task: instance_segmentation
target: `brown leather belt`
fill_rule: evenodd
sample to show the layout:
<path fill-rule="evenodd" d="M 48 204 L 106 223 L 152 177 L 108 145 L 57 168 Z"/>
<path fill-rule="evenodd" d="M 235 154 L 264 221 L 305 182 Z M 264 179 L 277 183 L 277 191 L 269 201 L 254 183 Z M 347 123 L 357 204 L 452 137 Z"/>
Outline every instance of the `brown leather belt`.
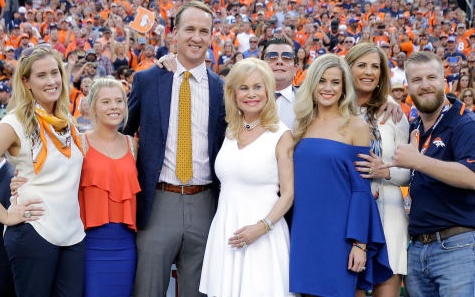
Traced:
<path fill-rule="evenodd" d="M 182 186 L 178 186 L 162 182 L 160 182 L 156 184 L 156 189 L 159 190 L 171 192 L 180 194 L 185 195 L 193 195 L 204 191 L 211 188 L 211 184 L 205 185 L 200 185 Z"/>
<path fill-rule="evenodd" d="M 411 237 L 413 241 L 419 241 L 425 244 L 437 241 L 437 233 L 439 234 L 440 240 L 444 240 L 450 237 L 468 232 L 475 231 L 475 229 L 473 228 L 461 227 L 457 226 L 457 227 L 448 228 L 434 233 L 428 233 L 415 235 Z"/>

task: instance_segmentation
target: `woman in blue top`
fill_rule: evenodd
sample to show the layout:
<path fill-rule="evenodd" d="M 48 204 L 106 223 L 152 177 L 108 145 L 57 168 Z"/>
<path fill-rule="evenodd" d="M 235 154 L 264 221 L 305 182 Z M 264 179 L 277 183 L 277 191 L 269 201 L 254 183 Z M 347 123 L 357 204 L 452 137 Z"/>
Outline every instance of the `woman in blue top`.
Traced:
<path fill-rule="evenodd" d="M 294 107 L 296 115 L 294 164 L 295 176 L 295 201 L 291 237 L 290 260 L 290 288 L 292 292 L 322 296 L 354 296 L 357 288 L 371 287 L 373 283 L 382 282 L 393 275 L 389 266 L 383 231 L 377 207 L 372 196 L 369 181 L 360 177 L 353 164 L 357 159 L 357 153 L 369 153 L 370 136 L 368 125 L 355 114 L 355 93 L 352 86 L 350 70 L 344 60 L 332 54 L 327 54 L 316 59 L 308 71 L 307 78 L 300 87 Z"/>

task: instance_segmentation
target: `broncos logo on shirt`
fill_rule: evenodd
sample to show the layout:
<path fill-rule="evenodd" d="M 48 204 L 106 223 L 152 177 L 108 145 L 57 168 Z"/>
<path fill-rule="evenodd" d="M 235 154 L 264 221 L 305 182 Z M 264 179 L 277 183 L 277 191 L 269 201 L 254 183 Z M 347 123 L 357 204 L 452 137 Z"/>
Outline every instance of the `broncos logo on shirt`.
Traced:
<path fill-rule="evenodd" d="M 440 137 L 438 137 L 434 139 L 433 144 L 437 146 L 435 147 L 445 147 L 445 144 Z"/>

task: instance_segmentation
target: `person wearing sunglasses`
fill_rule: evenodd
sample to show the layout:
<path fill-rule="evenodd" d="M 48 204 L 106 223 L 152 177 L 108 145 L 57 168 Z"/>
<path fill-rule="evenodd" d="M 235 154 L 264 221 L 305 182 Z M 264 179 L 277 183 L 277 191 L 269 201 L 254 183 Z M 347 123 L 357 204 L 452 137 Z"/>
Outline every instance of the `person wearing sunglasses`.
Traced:
<path fill-rule="evenodd" d="M 243 57 L 246 58 L 253 57 L 258 58 L 259 56 L 258 39 L 255 35 L 251 35 L 251 36 L 249 39 L 249 49 L 243 52 Z"/>
<path fill-rule="evenodd" d="M 23 51 L 15 71 L 12 85 L 14 92 L 8 108 L 9 112 L 0 123 L 0 155 L 6 154 L 8 161 L 14 166 L 20 176 L 27 178 L 28 182 L 20 188 L 12 199 L 12 204 L 7 210 L 0 205 L 0 222 L 8 226 L 4 234 L 5 246 L 12 268 L 17 296 L 68 296 L 82 297 L 84 270 L 84 228 L 79 214 L 78 191 L 83 155 L 79 133 L 72 122 L 68 110 L 69 101 L 68 90 L 69 78 L 64 70 L 61 56 L 47 44 L 41 44 L 36 47 L 28 48 Z"/>
<path fill-rule="evenodd" d="M 285 38 L 273 38 L 268 42 L 263 51 L 263 59 L 270 67 L 274 73 L 276 84 L 276 101 L 280 119 L 292 130 L 295 119 L 293 108 L 293 104 L 295 99 L 294 89 L 292 83 L 297 70 L 297 66 L 295 57 L 293 44 Z"/>

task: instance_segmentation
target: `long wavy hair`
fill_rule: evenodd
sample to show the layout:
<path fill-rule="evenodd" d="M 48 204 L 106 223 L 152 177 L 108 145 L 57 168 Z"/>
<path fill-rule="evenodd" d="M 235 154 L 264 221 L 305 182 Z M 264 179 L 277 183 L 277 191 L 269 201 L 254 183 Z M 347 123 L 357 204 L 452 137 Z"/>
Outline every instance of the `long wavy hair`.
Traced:
<path fill-rule="evenodd" d="M 237 105 L 236 98 L 236 91 L 240 84 L 251 75 L 257 72 L 262 77 L 268 100 L 261 113 L 261 125 L 268 130 L 274 132 L 278 129 L 279 118 L 278 116 L 277 105 L 274 99 L 275 97 L 275 79 L 271 68 L 263 61 L 256 58 L 247 58 L 236 63 L 231 69 L 225 80 L 225 105 L 226 115 L 225 119 L 228 124 L 228 128 L 226 133 L 227 137 L 232 139 L 236 138 L 239 132 L 242 128 L 244 117 Z"/>
<path fill-rule="evenodd" d="M 294 110 L 296 117 L 296 125 L 294 128 L 294 135 L 295 143 L 297 143 L 302 139 L 313 120 L 318 114 L 318 108 L 317 99 L 315 93 L 317 87 L 325 71 L 331 68 L 339 68 L 342 72 L 343 91 L 338 103 L 340 113 L 344 119 L 341 124 L 340 128 L 344 127 L 349 121 L 351 116 L 356 114 L 356 95 L 352 85 L 351 72 L 345 61 L 341 58 L 334 54 L 325 54 L 314 60 L 307 72 L 306 78 L 298 90 L 294 106 Z"/>
<path fill-rule="evenodd" d="M 387 100 L 390 90 L 390 73 L 386 55 L 385 54 L 382 49 L 371 43 L 362 43 L 354 46 L 349 50 L 345 57 L 346 60 L 351 69 L 357 60 L 366 55 L 371 53 L 375 53 L 378 55 L 380 64 L 380 75 L 377 87 L 372 92 L 370 100 L 361 107 L 366 107 L 366 112 L 368 120 L 374 126 L 376 119 L 376 114 L 379 109 Z M 357 94 L 359 90 L 355 90 Z"/>
<path fill-rule="evenodd" d="M 37 128 L 37 124 L 35 116 L 35 99 L 31 91 L 25 85 L 24 80 L 29 79 L 32 73 L 32 67 L 35 62 L 48 56 L 53 57 L 56 63 L 62 78 L 62 89 L 58 101 L 55 102 L 53 113 L 55 117 L 69 121 L 72 125 L 72 119 L 69 113 L 69 77 L 66 73 L 63 64 L 61 56 L 56 50 L 46 46 L 36 46 L 28 56 L 22 55 L 19 60 L 13 76 L 12 85 L 13 92 L 12 97 L 8 106 L 8 111 L 13 110 L 16 116 L 22 124 L 24 129 L 28 135 L 32 135 Z"/>

